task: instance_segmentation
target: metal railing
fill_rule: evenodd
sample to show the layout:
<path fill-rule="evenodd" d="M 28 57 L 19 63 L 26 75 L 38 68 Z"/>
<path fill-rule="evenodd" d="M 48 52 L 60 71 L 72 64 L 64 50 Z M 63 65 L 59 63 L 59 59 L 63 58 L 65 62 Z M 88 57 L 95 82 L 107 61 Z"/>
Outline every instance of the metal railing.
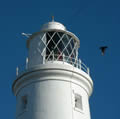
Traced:
<path fill-rule="evenodd" d="M 48 57 L 50 58 L 48 58 L 47 54 L 44 62 L 44 64 L 49 63 L 55 63 L 56 61 L 60 62 L 64 64 L 66 63 L 71 65 L 83 71 L 89 75 L 90 73 L 89 69 L 80 59 L 69 57 L 71 56 L 65 56 L 61 55 L 63 56 L 58 55 L 60 56 L 56 55 L 52 55 Z M 33 67 L 28 67 L 28 62 L 29 64 L 28 58 L 26 58 L 26 64 L 24 66 L 18 67 L 16 69 L 16 74 L 17 76 L 24 71 L 25 71 L 32 68 L 38 67 L 40 64 L 32 66 Z"/>

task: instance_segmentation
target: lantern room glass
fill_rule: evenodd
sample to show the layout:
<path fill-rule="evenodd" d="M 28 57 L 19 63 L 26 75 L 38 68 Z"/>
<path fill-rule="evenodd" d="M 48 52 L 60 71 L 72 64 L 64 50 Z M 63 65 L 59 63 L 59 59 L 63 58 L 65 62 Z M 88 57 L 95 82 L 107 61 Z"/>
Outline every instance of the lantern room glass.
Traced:
<path fill-rule="evenodd" d="M 72 38 L 69 34 L 61 32 L 57 32 L 51 31 L 50 32 L 46 32 L 46 50 L 43 50 L 47 52 L 46 53 L 45 59 L 48 61 L 55 60 L 59 61 L 63 61 L 64 60 L 66 62 L 75 62 L 75 61 L 77 57 L 78 46 L 76 40 Z"/>

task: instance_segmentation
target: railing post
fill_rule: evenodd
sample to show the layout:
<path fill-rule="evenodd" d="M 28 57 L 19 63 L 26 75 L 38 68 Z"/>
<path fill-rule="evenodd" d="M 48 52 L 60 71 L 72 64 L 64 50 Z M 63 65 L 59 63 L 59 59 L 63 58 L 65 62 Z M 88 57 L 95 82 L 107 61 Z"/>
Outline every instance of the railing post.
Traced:
<path fill-rule="evenodd" d="M 64 52 L 63 54 L 63 63 L 64 65 L 65 57 Z"/>
<path fill-rule="evenodd" d="M 53 63 L 54 61 L 54 51 L 53 53 Z"/>
<path fill-rule="evenodd" d="M 75 63 L 74 63 L 77 68 L 78 68 L 78 61 L 75 57 Z"/>
<path fill-rule="evenodd" d="M 16 68 L 16 76 L 18 76 L 19 72 L 19 68 L 17 66 Z"/>
<path fill-rule="evenodd" d="M 90 73 L 90 69 L 88 67 L 87 70 L 88 76 Z"/>
<path fill-rule="evenodd" d="M 28 69 L 28 56 L 26 59 L 26 69 Z"/>
<path fill-rule="evenodd" d="M 81 70 L 81 60 L 79 58 L 79 67 Z"/>

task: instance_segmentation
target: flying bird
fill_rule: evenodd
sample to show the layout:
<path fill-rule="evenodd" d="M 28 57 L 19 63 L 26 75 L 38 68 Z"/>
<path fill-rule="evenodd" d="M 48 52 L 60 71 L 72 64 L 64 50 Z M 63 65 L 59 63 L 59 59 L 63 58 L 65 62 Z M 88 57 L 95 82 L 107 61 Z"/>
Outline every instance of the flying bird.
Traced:
<path fill-rule="evenodd" d="M 105 50 L 109 47 L 105 46 L 101 46 L 100 48 L 102 56 L 103 54 L 104 56 Z"/>

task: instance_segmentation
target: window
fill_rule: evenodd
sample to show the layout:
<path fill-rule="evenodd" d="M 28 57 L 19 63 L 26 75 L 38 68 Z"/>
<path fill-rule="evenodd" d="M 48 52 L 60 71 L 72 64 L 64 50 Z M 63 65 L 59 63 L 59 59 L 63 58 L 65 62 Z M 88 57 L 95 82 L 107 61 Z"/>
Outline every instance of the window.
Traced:
<path fill-rule="evenodd" d="M 22 107 L 22 110 L 26 109 L 27 107 L 28 102 L 27 97 L 28 96 L 22 96 L 22 100 L 21 98 L 22 102 L 22 106 L 21 104 Z"/>
<path fill-rule="evenodd" d="M 75 39 L 71 38 L 73 37 L 71 36 L 66 33 L 51 31 L 49 32 L 47 32 L 46 35 L 46 57 L 47 61 L 52 60 L 60 60 L 60 61 L 64 59 L 65 59 L 66 62 L 70 63 L 70 64 L 75 62 L 76 55 L 77 45 L 77 41 L 76 43 Z"/>
<path fill-rule="evenodd" d="M 75 108 L 82 110 L 83 110 L 82 100 L 82 96 L 78 95 L 80 94 L 75 94 Z"/>

